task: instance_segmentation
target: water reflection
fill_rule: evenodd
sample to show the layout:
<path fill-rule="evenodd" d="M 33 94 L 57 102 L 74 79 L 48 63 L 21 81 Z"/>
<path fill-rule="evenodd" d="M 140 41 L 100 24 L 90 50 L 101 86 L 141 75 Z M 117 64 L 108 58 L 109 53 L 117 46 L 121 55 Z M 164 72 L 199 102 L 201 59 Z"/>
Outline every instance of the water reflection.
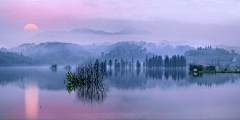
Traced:
<path fill-rule="evenodd" d="M 113 71 L 108 71 L 111 73 L 109 78 L 111 85 L 119 89 L 126 89 L 124 90 L 133 89 L 144 89 L 158 86 L 164 88 L 172 86 L 174 84 L 178 86 L 188 86 L 191 84 L 196 84 L 200 86 L 205 85 L 205 86 L 220 85 L 228 82 L 229 81 L 234 82 L 234 81 L 239 79 L 240 78 L 240 74 L 211 74 L 201 74 L 197 77 L 188 73 L 186 69 L 165 69 L 157 68 L 153 69 L 145 68 L 141 70 L 142 69 L 125 69 L 115 68 L 113 73 L 111 72 Z M 114 76 L 110 76 L 113 74 L 115 75 Z"/>
<path fill-rule="evenodd" d="M 137 76 L 139 76 L 140 72 L 141 72 L 141 68 L 137 68 L 136 71 Z"/>
<path fill-rule="evenodd" d="M 38 87 L 35 85 L 26 85 L 25 90 L 25 110 L 26 118 L 29 119 L 37 119 L 38 117 L 38 109 L 39 105 L 38 98 Z"/>
<path fill-rule="evenodd" d="M 156 80 L 160 80 L 164 79 L 165 78 L 167 80 L 171 78 L 171 79 L 179 81 L 180 80 L 184 80 L 186 77 L 186 73 L 187 73 L 186 69 L 181 68 L 177 69 L 170 69 L 172 68 L 167 69 L 155 68 L 154 69 L 150 68 L 143 68 L 143 74 L 145 74 L 145 78 L 148 79 L 148 78 Z M 137 77 L 139 76 L 141 72 L 141 68 L 133 69 L 127 69 L 115 68 L 114 71 L 114 75 L 117 76 L 120 74 L 121 74 L 121 77 L 127 76 L 133 78 L 133 77 Z M 112 71 L 111 68 L 109 71 L 109 75 L 112 76 Z M 134 70 L 137 73 L 135 74 L 134 75 Z M 164 78 L 163 77 L 164 75 Z"/>
<path fill-rule="evenodd" d="M 57 69 L 49 69 L 53 72 L 57 72 Z"/>
<path fill-rule="evenodd" d="M 146 68 L 140 69 L 134 69 L 132 68 L 128 69 L 115 68 L 107 70 L 109 76 L 105 83 L 109 86 L 119 89 L 127 90 L 132 89 L 141 89 L 152 88 L 157 86 L 164 89 L 169 88 L 174 85 L 179 86 L 188 86 L 192 84 L 196 84 L 200 86 L 204 86 L 221 85 L 229 82 L 233 83 L 240 78 L 240 74 L 226 74 L 228 73 L 223 74 L 219 73 L 220 74 L 201 74 L 198 76 L 194 76 L 190 74 L 184 69 L 144 69 Z M 57 72 L 51 72 L 48 67 L 44 68 L 22 68 L 0 68 L 0 85 L 4 86 L 8 84 L 14 84 L 24 89 L 26 84 L 32 81 L 37 81 L 39 89 L 52 90 L 62 90 L 66 89 L 64 82 L 65 76 L 67 72 L 66 70 L 59 68 Z"/>
<path fill-rule="evenodd" d="M 70 94 L 73 91 L 77 92 L 76 93 L 76 95 L 77 99 L 84 103 L 92 103 L 90 104 L 97 103 L 102 103 L 105 99 L 107 95 L 108 87 L 107 85 L 101 82 L 97 83 L 92 83 L 84 84 L 72 85 L 71 87 L 67 86 L 67 90 Z"/>
<path fill-rule="evenodd" d="M 214 74 L 208 73 L 204 73 L 206 74 L 199 74 L 198 76 L 190 74 L 188 79 L 186 79 L 186 81 L 192 84 L 196 83 L 199 86 L 207 86 L 211 87 L 213 85 L 222 85 L 228 82 L 235 83 L 236 80 L 239 80 L 240 76 L 240 74 L 223 73 L 222 74 L 220 73 Z"/>
<path fill-rule="evenodd" d="M 145 75 L 147 79 L 150 78 L 158 80 L 162 80 L 164 75 L 165 80 L 167 80 L 171 78 L 171 79 L 175 81 L 177 80 L 177 81 L 186 79 L 186 69 L 181 68 L 173 69 L 169 68 L 161 69 L 154 68 L 156 69 L 146 69 L 146 71 Z"/>
<path fill-rule="evenodd" d="M 66 75 L 67 70 L 60 69 L 56 72 L 52 72 L 47 68 L 34 69 L 30 68 L 24 69 L 20 68 L 16 69 L 11 68 L 5 69 L 0 69 L 0 90 L 3 95 L 0 100 L 1 105 L 0 114 L 0 119 L 80 119 L 153 119 L 157 119 L 162 117 L 164 119 L 176 119 L 180 118 L 185 119 L 198 119 L 200 115 L 202 119 L 216 119 L 222 117 L 232 119 L 239 119 L 239 86 L 240 74 L 202 74 L 202 77 L 197 77 L 189 75 L 187 71 L 176 69 L 124 69 L 109 69 L 109 77 L 103 82 L 97 83 L 93 82 L 84 84 L 75 83 L 70 91 L 73 93 L 73 98 L 65 91 L 66 87 L 63 81 Z M 95 103 L 99 104 L 103 102 L 105 103 L 100 106 L 85 106 L 81 104 L 82 102 L 92 104 Z M 79 103 L 74 102 L 76 98 L 81 102 Z M 211 90 L 204 86 L 212 86 Z M 215 87 L 218 85 L 223 85 L 219 87 Z M 202 86 L 204 87 L 198 87 L 197 85 Z M 40 109 L 40 104 L 43 107 Z"/>
<path fill-rule="evenodd" d="M 109 74 L 110 75 L 108 79 L 110 82 L 111 86 L 113 86 L 119 89 L 145 89 L 145 86 L 147 82 L 147 79 L 143 76 L 145 75 L 141 73 L 141 69 L 131 69 L 133 68 L 127 69 L 115 68 L 114 71 L 114 76 L 112 76 Z"/>
<path fill-rule="evenodd" d="M 146 77 L 146 79 L 151 78 L 154 80 L 156 79 L 160 79 L 160 81 L 163 77 L 163 69 L 146 69 L 145 75 Z M 167 75 L 169 75 L 168 73 Z"/>
<path fill-rule="evenodd" d="M 182 68 L 183 69 L 180 68 L 178 69 L 165 69 L 164 74 L 164 75 L 171 76 L 173 80 L 177 80 L 177 81 L 186 79 L 186 73 L 187 73 L 186 69 Z M 165 77 L 166 79 L 166 76 Z"/>
<path fill-rule="evenodd" d="M 24 89 L 26 84 L 27 85 L 30 81 L 30 83 L 34 82 L 39 84 L 38 85 L 39 89 L 54 90 L 65 90 L 64 79 L 67 72 L 67 71 L 63 69 L 60 69 L 56 72 L 51 72 L 51 70 L 49 70 L 49 67 L 18 67 L 15 68 L 0 68 L 0 85 L 4 86 L 8 84 L 15 84 Z"/>

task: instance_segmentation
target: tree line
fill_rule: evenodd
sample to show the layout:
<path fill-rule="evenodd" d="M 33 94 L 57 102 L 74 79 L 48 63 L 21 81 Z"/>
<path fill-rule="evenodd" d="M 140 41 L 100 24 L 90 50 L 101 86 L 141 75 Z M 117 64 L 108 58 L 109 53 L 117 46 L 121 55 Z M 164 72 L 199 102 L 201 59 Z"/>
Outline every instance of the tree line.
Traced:
<path fill-rule="evenodd" d="M 149 58 L 148 58 L 147 54 L 146 57 L 144 61 L 141 63 L 138 59 L 135 63 L 133 56 L 131 60 L 121 58 L 120 60 L 116 59 L 112 60 L 111 59 L 108 61 L 108 65 L 111 69 L 112 67 L 117 68 L 131 68 L 135 67 L 138 68 L 142 67 L 151 68 L 158 68 L 162 67 L 169 68 L 181 68 L 186 67 L 186 58 L 182 55 L 173 55 L 171 58 L 166 55 L 164 59 L 163 58 L 161 55 L 156 55 Z"/>
<path fill-rule="evenodd" d="M 147 55 L 144 62 L 143 61 L 143 66 L 149 68 L 157 68 L 161 67 L 170 68 L 176 68 L 180 67 L 181 68 L 186 67 L 186 59 L 183 55 L 179 56 L 181 55 L 173 55 L 171 58 L 166 55 L 164 59 L 163 58 L 160 54 L 159 56 L 157 55 L 155 56 L 153 56 L 150 58 L 149 59 Z"/>
<path fill-rule="evenodd" d="M 137 68 L 141 67 L 140 61 L 138 60 L 136 61 L 136 65 L 134 60 L 133 56 L 131 60 L 121 58 L 120 60 L 116 59 L 114 59 L 114 64 L 113 61 L 110 59 L 108 63 L 108 64 L 111 69 L 112 66 L 116 68 L 122 67 L 120 68 L 128 68 L 126 67 L 132 68 L 136 66 Z"/>
<path fill-rule="evenodd" d="M 39 60 L 33 59 L 29 57 L 25 56 L 22 55 L 22 53 L 18 54 L 20 53 L 8 52 L 1 52 L 0 50 L 0 66 L 12 66 L 19 65 L 17 66 L 26 65 L 34 65 L 41 64 L 41 62 Z"/>

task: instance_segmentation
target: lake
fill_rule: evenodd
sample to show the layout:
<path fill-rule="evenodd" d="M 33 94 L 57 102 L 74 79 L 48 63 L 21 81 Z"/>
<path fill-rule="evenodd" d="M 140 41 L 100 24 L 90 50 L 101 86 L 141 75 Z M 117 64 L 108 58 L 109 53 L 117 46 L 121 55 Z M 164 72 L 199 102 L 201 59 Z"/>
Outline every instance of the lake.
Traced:
<path fill-rule="evenodd" d="M 78 89 L 69 93 L 64 82 L 67 71 L 61 66 L 55 71 L 50 70 L 49 67 L 2 67 L 0 70 L 0 119 L 151 119 L 184 120 L 215 119 L 219 120 L 232 119 L 240 119 L 240 74 L 211 74 L 191 75 L 184 69 L 123 69 L 114 69 L 108 70 L 109 76 L 103 81 L 103 85 L 88 90 L 88 88 Z"/>

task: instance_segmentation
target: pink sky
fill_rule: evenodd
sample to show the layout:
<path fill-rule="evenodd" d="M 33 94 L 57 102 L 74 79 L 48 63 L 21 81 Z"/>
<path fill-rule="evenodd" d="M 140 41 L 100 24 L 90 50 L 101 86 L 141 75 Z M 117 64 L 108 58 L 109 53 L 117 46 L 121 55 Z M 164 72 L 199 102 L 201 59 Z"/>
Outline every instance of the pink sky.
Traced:
<path fill-rule="evenodd" d="M 86 27 L 96 29 L 100 29 L 112 32 L 118 31 L 127 26 L 132 26 L 138 29 L 148 30 L 154 33 L 159 34 L 167 29 L 170 31 L 169 36 L 159 37 L 161 39 L 178 40 L 178 36 L 173 39 L 171 39 L 175 34 L 183 36 L 183 39 L 188 39 L 189 37 L 186 33 L 185 37 L 181 31 L 186 32 L 192 32 L 192 29 L 196 29 L 193 34 L 200 33 L 196 38 L 192 37 L 189 39 L 199 39 L 199 36 L 203 36 L 203 38 L 215 42 L 217 38 L 205 37 L 206 36 L 217 36 L 222 34 L 218 37 L 222 40 L 218 43 L 225 44 L 224 40 L 232 39 L 232 43 L 239 41 L 238 38 L 240 30 L 240 1 L 236 0 L 160 0 L 156 0 L 152 1 L 148 0 L 123 0 L 119 1 L 107 0 L 50 0 L 7 0 L 3 1 L 0 1 L 0 22 L 2 23 L 0 29 L 4 46 L 10 46 L 10 41 L 14 41 L 15 37 L 8 37 L 13 35 L 18 36 L 26 24 L 33 23 L 37 25 L 41 31 L 58 30 L 56 31 L 70 30 L 76 28 Z M 205 30 L 210 31 L 211 29 L 212 33 L 205 33 Z M 191 26 L 190 31 L 188 31 L 188 26 Z M 182 28 L 178 26 L 183 26 Z"/>
<path fill-rule="evenodd" d="M 0 2 L 1 4 L 0 8 L 2 12 L 1 19 L 21 24 L 34 23 L 45 26 L 54 25 L 66 24 L 75 21 L 85 19 L 111 19 L 134 20 L 147 21 L 168 20 L 184 22 L 188 22 L 206 24 L 236 24 L 240 25 L 239 20 L 240 22 L 240 2 L 236 0 L 205 0 L 199 1 L 195 0 L 191 1 L 181 0 L 158 0 L 154 1 L 142 0 L 129 0 L 131 1 L 124 0 L 120 1 L 104 0 L 87 0 L 67 0 L 69 1 L 61 0 L 57 1 L 53 0 L 49 1 L 45 0 L 28 0 L 8 1 L 9 0 Z"/>

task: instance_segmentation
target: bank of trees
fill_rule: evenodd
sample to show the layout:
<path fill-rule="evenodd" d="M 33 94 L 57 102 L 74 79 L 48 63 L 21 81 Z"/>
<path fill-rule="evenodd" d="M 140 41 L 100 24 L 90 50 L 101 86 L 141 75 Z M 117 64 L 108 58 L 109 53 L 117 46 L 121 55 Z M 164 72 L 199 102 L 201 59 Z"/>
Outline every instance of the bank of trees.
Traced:
<path fill-rule="evenodd" d="M 114 63 L 113 67 L 117 68 L 118 67 L 125 68 L 129 67 L 130 68 L 135 67 L 135 63 L 134 65 L 135 62 L 133 56 L 131 60 L 121 58 L 120 60 L 116 59 L 114 59 Z M 111 69 L 112 65 L 111 66 L 112 62 L 112 61 L 110 58 L 109 62 L 109 66 Z"/>
<path fill-rule="evenodd" d="M 83 50 L 82 46 L 75 44 L 68 43 L 54 42 L 48 42 L 46 43 L 41 43 L 37 45 L 33 44 L 23 44 L 15 48 L 10 49 L 11 51 L 21 53 L 21 51 L 24 56 L 28 56 L 34 59 L 36 59 L 41 61 L 46 65 L 47 63 L 47 65 L 51 63 L 57 63 L 58 65 L 69 64 L 75 64 L 84 61 L 84 58 L 88 58 L 91 54 L 85 50 Z"/>
<path fill-rule="evenodd" d="M 113 65 L 114 68 L 131 68 L 135 67 L 138 68 L 142 67 L 151 68 L 158 68 L 162 67 L 169 68 L 181 68 L 186 67 L 186 58 L 182 55 L 173 55 L 171 58 L 166 55 L 164 59 L 161 55 L 156 55 L 149 58 L 147 55 L 145 59 L 142 63 L 138 60 L 137 59 L 135 63 L 133 56 L 131 60 L 121 58 L 120 60 L 116 59 L 112 60 L 111 59 L 108 61 L 108 65 L 111 69 Z"/>
<path fill-rule="evenodd" d="M 179 56 L 181 55 L 173 55 L 171 58 L 166 55 L 164 59 L 163 58 L 160 54 L 160 56 L 155 55 L 157 56 L 153 56 L 150 58 L 149 59 L 147 55 L 144 62 L 143 61 L 143 66 L 149 68 L 157 68 L 161 67 L 170 68 L 176 68 L 181 67 L 179 68 L 186 67 L 186 59 L 183 55 Z"/>
<path fill-rule="evenodd" d="M 190 50 L 185 52 L 185 55 L 189 62 L 195 64 L 211 65 L 213 64 L 217 66 L 219 66 L 219 64 L 227 64 L 234 63 L 234 59 L 237 59 L 235 60 L 239 61 L 240 56 L 232 50 L 232 53 L 224 49 L 220 48 L 213 48 L 210 46 L 206 46 L 208 47 L 198 47 L 197 50 Z"/>
<path fill-rule="evenodd" d="M 41 64 L 41 62 L 39 60 L 33 59 L 29 57 L 24 56 L 20 53 L 19 55 L 19 53 L 9 52 L 1 52 L 0 50 L 0 66 L 15 66 L 30 65 L 34 65 Z"/>

